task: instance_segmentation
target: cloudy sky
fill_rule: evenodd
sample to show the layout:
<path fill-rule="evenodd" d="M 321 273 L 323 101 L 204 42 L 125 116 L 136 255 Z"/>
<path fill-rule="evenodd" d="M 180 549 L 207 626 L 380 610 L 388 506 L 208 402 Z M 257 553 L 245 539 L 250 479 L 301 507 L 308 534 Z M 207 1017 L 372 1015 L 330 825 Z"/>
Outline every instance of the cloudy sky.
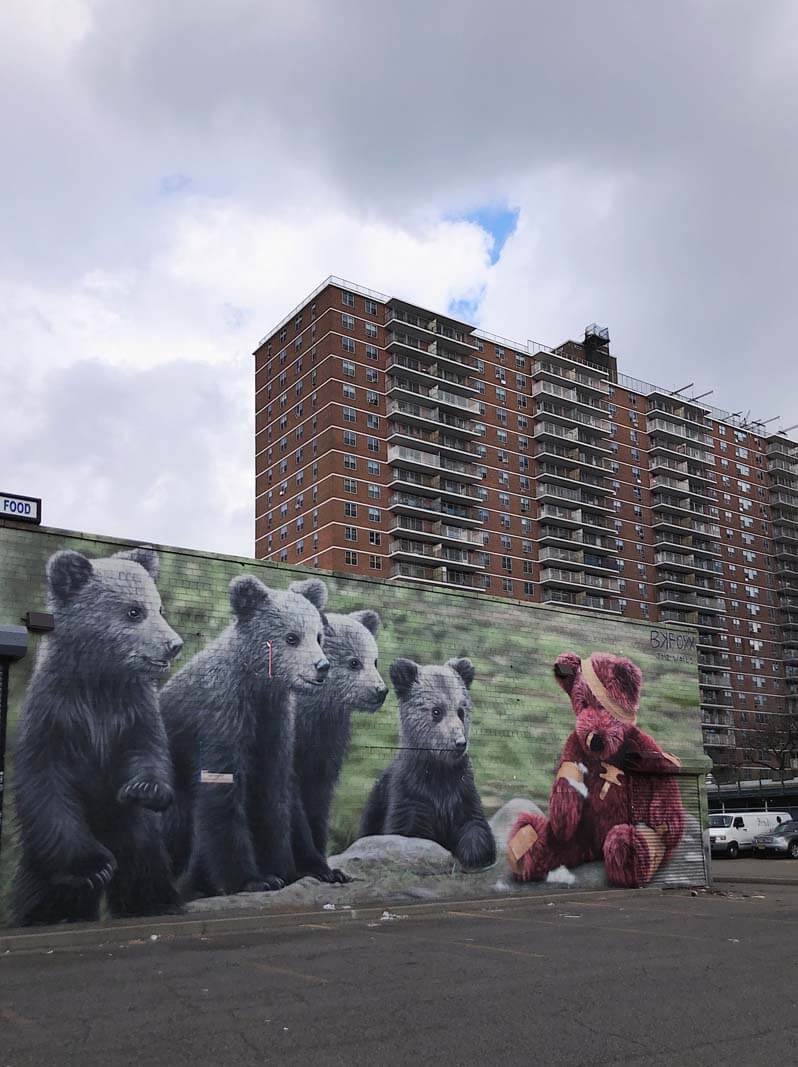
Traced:
<path fill-rule="evenodd" d="M 325 276 L 334 274 L 435 307 L 456 307 L 474 323 L 510 338 L 555 344 L 595 321 L 608 325 L 623 372 L 672 388 L 692 381 L 720 407 L 798 423 L 796 284 L 798 273 L 798 7 L 793 0 L 616 0 L 573 2 L 455 0 L 290 0 L 5 0 L 0 15 L 0 105 L 5 163 L 0 171 L 0 324 L 3 402 L 0 417 L 0 488 L 44 497 L 47 524 L 242 554 L 253 549 L 253 349 L 258 339 Z"/>

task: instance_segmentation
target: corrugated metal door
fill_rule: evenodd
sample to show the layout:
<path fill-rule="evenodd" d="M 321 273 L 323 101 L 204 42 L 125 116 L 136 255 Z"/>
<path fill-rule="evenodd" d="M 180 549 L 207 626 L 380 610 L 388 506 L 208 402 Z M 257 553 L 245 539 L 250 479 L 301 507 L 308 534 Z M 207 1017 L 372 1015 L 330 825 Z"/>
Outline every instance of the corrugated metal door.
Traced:
<path fill-rule="evenodd" d="M 668 802 L 683 809 L 684 827 L 681 839 L 668 858 L 663 860 L 648 884 L 659 886 L 707 886 L 709 882 L 709 869 L 704 847 L 701 820 L 700 778 L 694 774 L 677 773 L 672 775 L 633 773 L 630 777 L 630 824 L 637 826 L 649 826 L 646 818 L 653 794 L 670 796 L 671 800 L 666 802 L 665 818 L 669 820 Z M 661 827 L 648 827 L 652 851 L 656 852 L 661 847 L 659 833 Z M 638 884 L 645 884 L 642 871 L 637 878 Z M 678 820 L 678 812 L 674 811 L 674 815 Z"/>

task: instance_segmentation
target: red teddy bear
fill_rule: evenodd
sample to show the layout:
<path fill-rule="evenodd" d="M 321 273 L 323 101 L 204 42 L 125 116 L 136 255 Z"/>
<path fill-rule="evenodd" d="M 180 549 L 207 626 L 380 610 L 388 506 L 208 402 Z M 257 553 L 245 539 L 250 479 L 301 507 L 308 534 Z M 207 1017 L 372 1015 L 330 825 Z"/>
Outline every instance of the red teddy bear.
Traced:
<path fill-rule="evenodd" d="M 541 881 L 556 867 L 569 868 L 603 858 L 610 883 L 624 888 L 648 884 L 658 867 L 669 858 L 683 836 L 684 812 L 675 771 L 680 765 L 677 758 L 662 751 L 655 741 L 636 726 L 642 675 L 638 667 L 626 658 L 597 652 L 583 662 L 572 652 L 559 655 L 554 666 L 555 677 L 570 698 L 577 724 L 565 743 L 550 799 L 548 817 L 526 812 L 517 818 L 509 838 L 508 855 L 514 879 L 521 881 Z"/>

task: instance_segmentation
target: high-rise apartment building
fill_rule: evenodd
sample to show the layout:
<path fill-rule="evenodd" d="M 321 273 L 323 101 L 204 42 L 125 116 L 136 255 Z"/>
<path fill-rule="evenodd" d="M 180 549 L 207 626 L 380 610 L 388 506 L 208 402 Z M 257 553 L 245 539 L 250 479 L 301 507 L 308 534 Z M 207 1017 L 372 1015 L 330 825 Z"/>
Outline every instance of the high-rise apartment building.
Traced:
<path fill-rule="evenodd" d="M 262 340 L 256 351 L 256 557 L 342 572 L 461 587 L 531 602 L 567 605 L 662 623 L 685 622 L 698 628 L 704 741 L 720 779 L 798 765 L 798 444 L 764 425 L 710 407 L 684 389 L 674 392 L 619 374 L 606 329 L 589 325 L 582 340 L 551 346 L 505 340 L 446 315 L 330 277 Z"/>

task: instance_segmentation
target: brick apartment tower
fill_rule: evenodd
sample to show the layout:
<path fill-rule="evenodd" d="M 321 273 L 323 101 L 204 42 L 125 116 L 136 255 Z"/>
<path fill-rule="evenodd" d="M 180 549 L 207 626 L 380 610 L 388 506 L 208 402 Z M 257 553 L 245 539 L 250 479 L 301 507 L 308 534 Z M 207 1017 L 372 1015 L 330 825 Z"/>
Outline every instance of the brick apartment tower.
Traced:
<path fill-rule="evenodd" d="M 263 339 L 256 350 L 256 557 L 341 572 L 474 589 L 529 602 L 570 605 L 644 620 L 688 623 L 698 628 L 704 742 L 720 781 L 798 767 L 798 443 L 701 403 L 618 373 L 606 329 L 590 325 L 581 342 L 567 341 L 556 347 L 504 340 L 452 317 L 330 277 Z"/>

